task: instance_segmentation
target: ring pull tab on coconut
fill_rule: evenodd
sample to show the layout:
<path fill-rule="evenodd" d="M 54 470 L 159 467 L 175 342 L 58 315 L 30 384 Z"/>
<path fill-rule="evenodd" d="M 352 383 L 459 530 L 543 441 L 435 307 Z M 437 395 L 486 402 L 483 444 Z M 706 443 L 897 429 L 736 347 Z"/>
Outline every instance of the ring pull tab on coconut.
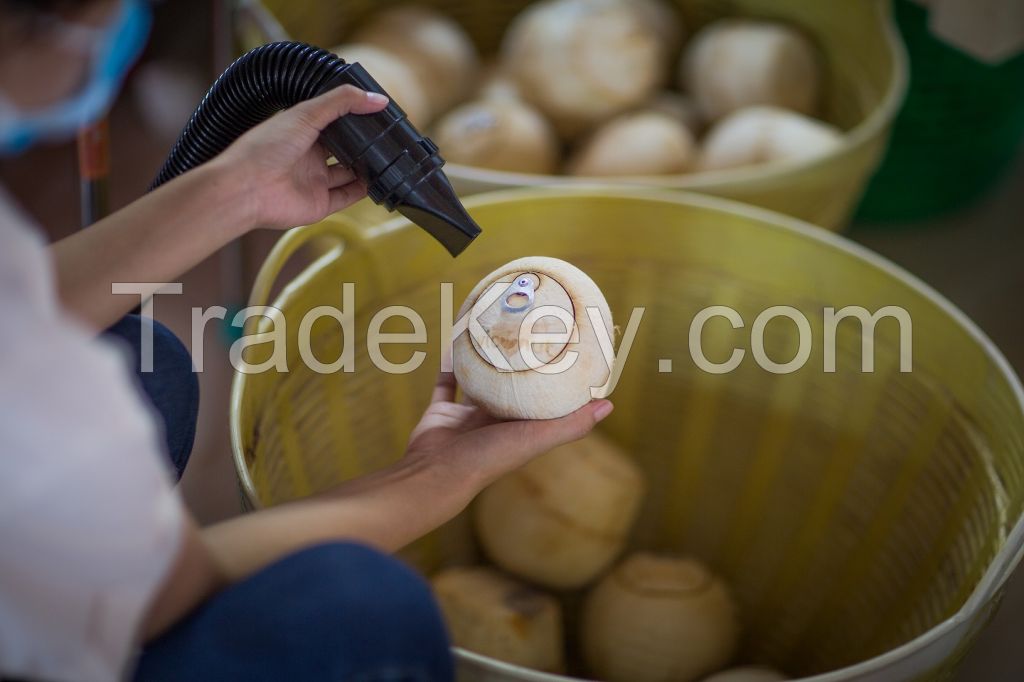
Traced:
<path fill-rule="evenodd" d="M 596 398 L 604 397 L 612 372 L 614 354 L 606 351 L 612 347 L 614 329 L 610 310 L 599 288 L 582 270 L 564 261 L 546 257 L 528 257 L 509 262 L 480 281 L 464 302 L 457 318 L 469 317 L 466 330 L 456 336 L 453 343 L 454 376 L 468 398 L 499 419 L 550 419 L 565 416 Z"/>
<path fill-rule="evenodd" d="M 522 312 L 533 305 L 535 298 L 534 293 L 539 282 L 539 278 L 535 275 L 531 274 L 520 276 L 516 281 L 505 293 L 502 306 L 505 312 L 514 313 Z"/>

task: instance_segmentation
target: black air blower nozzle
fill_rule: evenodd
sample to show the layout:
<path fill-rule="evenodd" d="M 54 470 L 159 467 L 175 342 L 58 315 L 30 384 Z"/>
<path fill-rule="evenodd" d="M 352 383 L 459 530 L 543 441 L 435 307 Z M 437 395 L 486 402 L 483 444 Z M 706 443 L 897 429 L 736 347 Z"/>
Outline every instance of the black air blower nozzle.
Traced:
<path fill-rule="evenodd" d="M 359 63 L 348 63 L 326 50 L 295 42 L 278 42 L 255 48 L 235 61 L 214 83 L 187 124 L 153 184 L 153 188 L 213 158 L 246 131 L 281 110 L 346 83 L 366 90 L 388 95 Z M 343 116 L 322 131 L 321 141 L 336 158 L 366 184 L 372 200 L 392 211 L 397 210 L 437 239 L 453 256 L 460 254 L 481 231 L 463 207 L 442 169 L 444 162 L 433 142 L 419 133 L 393 98 L 385 109 L 375 114 Z"/>

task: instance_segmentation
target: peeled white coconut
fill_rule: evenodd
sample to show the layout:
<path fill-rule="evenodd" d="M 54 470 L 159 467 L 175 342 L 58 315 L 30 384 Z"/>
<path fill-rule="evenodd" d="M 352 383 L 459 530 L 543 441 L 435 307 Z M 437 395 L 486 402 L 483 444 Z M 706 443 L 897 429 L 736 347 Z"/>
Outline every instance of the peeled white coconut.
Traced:
<path fill-rule="evenodd" d="M 735 112 L 715 125 L 705 137 L 697 161 L 698 170 L 718 170 L 784 160 L 807 160 L 827 154 L 842 145 L 843 135 L 839 129 L 829 124 L 785 110 L 771 107 L 752 107 Z"/>
<path fill-rule="evenodd" d="M 602 343 L 610 350 L 614 334 L 611 312 L 599 288 L 583 271 L 564 261 L 546 257 L 527 257 L 508 263 L 486 276 L 469 295 L 455 319 L 461 319 L 468 313 L 469 328 L 453 340 L 453 370 L 465 396 L 494 416 L 504 419 L 550 419 L 564 416 L 587 404 L 591 399 L 602 397 L 611 374 L 612 357 L 606 357 Z"/>
<path fill-rule="evenodd" d="M 704 679 L 703 682 L 783 682 L 789 678 L 770 668 L 759 666 L 742 666 L 720 672 Z"/>
<path fill-rule="evenodd" d="M 335 47 L 332 51 L 347 62 L 359 62 L 395 101 L 398 106 L 405 111 L 410 121 L 417 127 L 427 124 L 431 117 L 431 107 L 422 83 L 407 62 L 397 55 L 376 46 L 365 43 L 350 43 Z"/>
<path fill-rule="evenodd" d="M 688 171 L 695 155 L 695 139 L 684 124 L 672 116 L 657 111 L 642 111 L 622 115 L 605 124 L 594 132 L 569 159 L 565 168 L 569 174 L 580 176 L 611 176 L 675 174 Z"/>
<path fill-rule="evenodd" d="M 545 0 L 529 6 L 515 18 L 505 35 L 502 47 L 503 64 L 516 81 L 522 95 L 550 118 L 561 135 L 573 136 L 616 113 L 635 107 L 647 99 L 664 80 L 666 54 L 661 40 L 648 21 L 624 0 Z"/>
<path fill-rule="evenodd" d="M 476 78 L 479 67 L 479 58 L 470 37 L 459 24 L 435 10 L 417 5 L 403 5 L 374 15 L 370 21 L 356 33 L 354 40 L 374 44 L 402 57 L 414 70 L 429 100 L 432 114 L 436 115 L 448 110 L 468 95 Z"/>
<path fill-rule="evenodd" d="M 641 471 L 628 455 L 605 437 L 593 433 L 583 439 L 557 448 L 497 481 L 480 494 L 474 509 L 477 534 L 486 553 L 501 568 L 539 585 L 557 589 L 578 588 L 590 582 L 613 561 L 623 548 L 640 508 L 645 485 Z"/>
<path fill-rule="evenodd" d="M 704 132 L 706 123 L 699 107 L 692 96 L 674 91 L 664 91 L 657 94 L 645 107 L 650 110 L 666 114 L 683 123 L 695 138 Z"/>
<path fill-rule="evenodd" d="M 820 80 L 819 58 L 814 45 L 798 30 L 780 23 L 741 19 L 724 19 L 713 23 L 697 34 L 684 53 L 681 68 L 682 88 L 693 94 L 708 120 L 715 120 L 741 108 L 757 105 L 773 105 L 809 115 L 816 115 L 819 102 Z"/>
<path fill-rule="evenodd" d="M 668 680 L 687 682 L 697 680 L 725 666 L 736 653 L 740 631 L 735 604 L 725 584 L 702 564 L 692 559 L 637 553 L 624 560 L 593 589 L 586 599 L 582 617 L 582 652 L 591 673 L 607 682 L 661 682 Z"/>
<path fill-rule="evenodd" d="M 559 158 L 559 142 L 549 123 L 534 109 L 528 105 L 514 100 L 500 101 L 476 101 L 456 108 L 441 119 L 436 126 L 433 138 L 449 162 L 506 171 L 546 174 L 555 171 Z"/>
<path fill-rule="evenodd" d="M 487 567 L 458 567 L 444 570 L 432 580 L 432 586 L 455 645 L 506 662 L 548 672 L 563 672 L 564 666 L 562 613 L 556 599 Z"/>

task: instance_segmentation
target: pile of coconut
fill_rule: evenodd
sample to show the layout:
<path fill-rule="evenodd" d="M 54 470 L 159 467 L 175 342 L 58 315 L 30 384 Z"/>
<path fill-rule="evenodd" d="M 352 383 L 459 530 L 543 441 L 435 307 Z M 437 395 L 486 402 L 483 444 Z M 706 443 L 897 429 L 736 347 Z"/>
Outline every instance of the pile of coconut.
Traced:
<path fill-rule="evenodd" d="M 582 675 L 610 682 L 773 682 L 785 679 L 778 671 L 756 666 L 735 667 L 742 620 L 728 585 L 709 567 L 688 555 L 626 550 L 647 489 L 645 476 L 631 455 L 606 437 L 596 433 L 545 454 L 491 485 L 477 498 L 472 511 L 477 540 L 490 565 L 448 567 L 431 581 L 455 644 L 473 652 L 539 671 Z M 613 369 L 606 359 L 600 334 L 614 328 L 611 311 L 599 287 L 585 272 L 567 262 L 547 257 L 526 257 L 508 263 L 483 278 L 469 294 L 458 315 L 471 314 L 484 334 L 461 333 L 453 342 L 453 369 L 467 400 L 498 417 L 510 419 L 549 419 L 566 415 L 594 398 L 591 388 L 605 386 Z M 549 335 L 544 343 L 522 333 L 524 327 Z M 571 357 L 570 367 L 558 366 Z"/>
<path fill-rule="evenodd" d="M 402 6 L 377 13 L 336 52 L 344 59 L 361 62 L 420 128 L 427 128 L 449 162 L 501 171 L 598 177 L 667 175 L 720 170 L 784 160 L 807 160 L 827 153 L 842 143 L 841 130 L 821 120 L 821 54 L 800 29 L 780 22 L 746 18 L 725 18 L 706 25 L 688 39 L 676 6 L 663 0 L 544 0 L 529 5 L 508 26 L 498 54 L 483 60 L 465 31 L 453 20 L 428 7 Z"/>
<path fill-rule="evenodd" d="M 626 550 L 629 535 L 643 501 L 646 480 L 630 455 L 604 436 L 594 433 L 580 441 L 557 448 L 493 484 L 480 495 L 473 508 L 475 529 L 482 549 L 493 565 L 461 566 L 444 569 L 431 581 L 455 645 L 506 662 L 549 673 L 570 674 L 611 682 L 777 682 L 788 678 L 774 669 L 755 665 L 735 666 L 741 630 L 738 608 L 726 582 L 701 561 L 685 555 Z M 566 632 L 569 623 L 575 624 L 575 632 Z"/>

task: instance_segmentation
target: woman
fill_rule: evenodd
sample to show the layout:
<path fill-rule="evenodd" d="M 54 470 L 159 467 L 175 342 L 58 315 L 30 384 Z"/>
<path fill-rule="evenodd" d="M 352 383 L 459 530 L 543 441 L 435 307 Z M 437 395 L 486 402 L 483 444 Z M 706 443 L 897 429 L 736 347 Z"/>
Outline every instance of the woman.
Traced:
<path fill-rule="evenodd" d="M 556 445 L 581 437 L 612 409 L 608 401 L 596 401 L 567 417 L 553 421 L 494 423 L 474 408 L 455 403 L 451 377 L 442 377 L 400 463 L 309 499 L 199 529 L 173 487 L 167 455 L 183 460 L 191 443 L 171 416 L 175 393 L 164 393 L 160 413 L 139 389 L 122 352 L 99 333 L 114 324 L 125 335 L 123 317 L 138 298 L 111 295 L 111 282 L 170 282 L 215 250 L 254 228 L 282 229 L 316 221 L 359 200 L 366 191 L 346 169 L 326 167 L 317 132 L 339 116 L 372 113 L 386 106 L 386 98 L 345 86 L 284 112 L 247 133 L 220 156 L 49 249 L 7 197 L 0 208 L 0 597 L 0 678 L 75 680 L 155 679 L 445 680 L 453 675 L 444 627 L 423 580 L 387 555 L 451 518 L 491 481 Z M 139 0 L 0 0 L 0 145 L 10 154 L 43 137 L 67 136 L 104 109 L 145 39 L 149 8 Z"/>

